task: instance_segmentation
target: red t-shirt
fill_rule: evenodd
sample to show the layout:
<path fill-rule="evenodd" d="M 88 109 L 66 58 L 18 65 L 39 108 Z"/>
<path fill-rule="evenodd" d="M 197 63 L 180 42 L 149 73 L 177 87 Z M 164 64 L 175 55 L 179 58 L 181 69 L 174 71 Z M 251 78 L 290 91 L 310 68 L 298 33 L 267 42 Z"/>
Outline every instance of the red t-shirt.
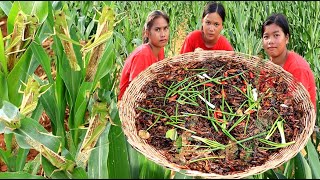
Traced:
<path fill-rule="evenodd" d="M 289 72 L 295 77 L 297 81 L 301 82 L 308 92 L 309 92 L 311 101 L 314 105 L 314 106 L 316 110 L 316 88 L 314 75 L 308 63 L 303 57 L 296 53 L 292 51 L 290 51 L 284 65 L 283 64 L 283 69 L 284 69 Z"/>
<path fill-rule="evenodd" d="M 119 101 L 122 97 L 126 89 L 129 85 L 132 80 L 141 72 L 151 65 L 156 62 L 164 59 L 164 48 L 161 49 L 159 53 L 158 57 L 155 57 L 150 46 L 147 44 L 142 44 L 133 51 L 126 60 L 121 74 L 120 85 L 120 92 L 118 96 Z"/>
<path fill-rule="evenodd" d="M 190 33 L 189 33 L 184 42 L 180 51 L 180 55 L 181 54 L 189 52 L 193 52 L 195 49 L 200 47 L 201 48 L 204 50 L 222 50 L 233 51 L 233 48 L 227 39 L 222 35 L 221 34 L 216 44 L 211 48 L 206 47 L 205 43 L 202 37 L 202 31 L 200 30 L 196 30 Z"/>

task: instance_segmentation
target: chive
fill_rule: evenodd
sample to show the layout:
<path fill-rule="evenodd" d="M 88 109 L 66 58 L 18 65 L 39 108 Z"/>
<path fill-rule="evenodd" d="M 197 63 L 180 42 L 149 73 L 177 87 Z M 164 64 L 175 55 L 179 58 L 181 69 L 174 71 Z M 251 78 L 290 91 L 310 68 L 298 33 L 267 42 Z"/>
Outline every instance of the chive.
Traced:
<path fill-rule="evenodd" d="M 234 128 L 244 119 L 248 116 L 251 116 L 249 115 L 245 115 L 241 117 L 240 117 L 233 125 L 230 129 L 229 127 L 228 133 L 229 132 Z"/>
<path fill-rule="evenodd" d="M 212 157 L 198 158 L 200 159 L 190 160 L 189 163 L 191 163 L 204 160 L 214 159 L 225 158 L 225 156 L 210 156 Z"/>
<path fill-rule="evenodd" d="M 204 143 L 212 147 L 216 148 L 225 149 L 226 146 L 216 141 L 212 140 L 211 140 L 197 136 L 193 135 L 191 137 Z"/>
<path fill-rule="evenodd" d="M 277 126 L 279 130 L 281 138 L 281 143 L 285 144 L 286 142 L 285 138 L 283 125 L 283 121 L 278 121 L 277 124 Z"/>
<path fill-rule="evenodd" d="M 258 138 L 259 141 L 265 144 L 272 146 L 273 147 L 260 147 L 258 148 L 269 149 L 273 149 L 282 148 L 290 145 L 295 143 L 295 141 L 293 141 L 286 143 L 277 143 L 264 139 Z"/>
<path fill-rule="evenodd" d="M 276 129 L 276 125 L 280 118 L 281 118 L 279 115 L 278 117 L 275 122 L 274 122 L 267 135 L 265 138 L 267 140 L 272 136 Z"/>
<path fill-rule="evenodd" d="M 173 126 L 184 130 L 190 132 L 194 134 L 195 134 L 197 133 L 193 131 L 188 129 L 174 124 L 170 122 L 166 122 L 165 124 L 167 125 L 168 124 Z"/>
<path fill-rule="evenodd" d="M 147 131 L 153 126 L 155 125 L 153 124 L 156 124 L 160 118 L 160 117 L 159 115 L 152 125 L 151 125 L 145 130 Z"/>

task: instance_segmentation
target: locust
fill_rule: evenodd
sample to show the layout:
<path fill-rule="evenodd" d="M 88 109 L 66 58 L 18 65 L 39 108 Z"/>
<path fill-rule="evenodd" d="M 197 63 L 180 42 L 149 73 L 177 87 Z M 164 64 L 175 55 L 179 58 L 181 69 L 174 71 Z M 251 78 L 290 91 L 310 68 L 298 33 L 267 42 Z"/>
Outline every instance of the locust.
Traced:
<path fill-rule="evenodd" d="M 25 116 L 30 116 L 37 106 L 38 102 L 40 96 L 46 92 L 51 86 L 51 84 L 48 84 L 40 86 L 39 82 L 37 82 L 34 78 L 34 76 L 29 76 L 29 77 L 26 84 L 23 82 L 22 83 L 25 87 L 25 88 L 22 92 L 21 89 L 21 85 L 18 92 L 23 93 L 23 97 L 22 102 L 20 106 L 20 113 Z"/>
<path fill-rule="evenodd" d="M 43 144 L 39 142 L 28 136 L 26 136 L 26 142 L 36 150 L 49 161 L 50 161 L 51 164 L 58 168 L 52 172 L 52 174 L 57 171 L 63 171 L 65 170 L 69 172 L 72 172 L 75 166 L 75 163 L 72 161 L 61 156 L 47 147 Z"/>
<path fill-rule="evenodd" d="M 93 49 L 89 57 L 89 61 L 88 66 L 86 70 L 86 74 L 85 79 L 88 82 L 92 82 L 95 76 L 100 59 L 105 49 L 105 45 L 106 41 L 110 38 L 113 32 L 113 28 L 115 21 L 115 14 L 113 10 L 109 7 L 108 6 L 104 6 L 102 10 L 102 12 L 98 22 L 97 30 L 95 36 L 93 37 L 94 41 L 91 44 L 92 38 L 81 50 L 84 55 L 82 56 L 85 57 L 88 52 L 92 49 Z"/>
<path fill-rule="evenodd" d="M 22 39 L 23 41 L 23 47 L 21 48 L 26 49 L 34 39 L 34 38 L 40 24 L 39 20 L 37 16 L 33 14 L 34 15 L 27 15 L 27 21 L 23 35 Z"/>
<path fill-rule="evenodd" d="M 91 151 L 94 147 L 100 136 L 105 129 L 107 123 L 110 118 L 108 111 L 108 108 L 105 102 L 95 102 L 93 106 L 92 114 L 89 120 L 89 126 L 85 136 L 82 144 L 76 158 L 76 164 L 81 167 L 85 168 L 88 160 L 90 156 Z"/>
<path fill-rule="evenodd" d="M 8 62 L 7 66 L 9 71 L 11 71 L 16 63 L 17 57 L 19 52 L 23 51 L 25 50 L 21 50 L 23 45 L 23 41 L 22 40 L 24 36 L 25 29 L 27 21 L 27 17 L 25 13 L 22 12 L 24 11 L 19 11 L 15 19 L 14 29 L 13 30 L 12 34 L 11 34 L 4 38 L 7 39 L 11 39 L 10 43 L 6 49 L 5 51 L 6 57 L 7 55 Z"/>
<path fill-rule="evenodd" d="M 39 26 L 39 20 L 37 16 L 35 15 L 30 15 L 26 14 L 22 11 L 19 11 L 15 19 L 14 29 L 12 34 L 8 35 L 5 39 L 11 39 L 11 40 L 10 44 L 6 48 L 5 52 L 7 56 L 8 60 L 8 67 L 9 71 L 13 69 L 14 66 L 23 53 L 27 48 L 30 44 L 34 38 L 34 37 Z"/>
<path fill-rule="evenodd" d="M 54 30 L 55 31 L 54 33 L 60 38 L 65 52 L 72 70 L 76 71 L 80 71 L 80 67 L 77 61 L 73 45 L 70 34 L 68 29 L 68 25 L 66 20 L 66 16 L 63 10 L 66 6 L 61 10 L 59 10 L 55 12 L 54 21 L 55 19 Z"/>

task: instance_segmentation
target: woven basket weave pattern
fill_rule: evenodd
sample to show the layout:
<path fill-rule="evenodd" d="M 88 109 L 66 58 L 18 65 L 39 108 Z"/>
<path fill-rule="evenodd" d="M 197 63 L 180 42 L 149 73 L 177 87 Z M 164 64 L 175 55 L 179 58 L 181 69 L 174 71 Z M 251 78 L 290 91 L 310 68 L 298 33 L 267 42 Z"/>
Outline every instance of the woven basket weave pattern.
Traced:
<path fill-rule="evenodd" d="M 285 71 L 280 67 L 269 61 L 261 60 L 260 58 L 236 52 L 226 51 L 199 51 L 182 54 L 162 60 L 152 65 L 138 75 L 130 84 L 119 103 L 119 113 L 122 124 L 122 127 L 129 143 L 137 150 L 156 163 L 175 171 L 182 172 L 187 175 L 192 176 L 200 176 L 204 178 L 243 178 L 254 174 L 261 173 L 274 168 L 278 167 L 301 151 L 306 144 L 313 131 L 316 117 L 314 108 L 309 97 L 309 94 L 302 84 L 296 82 L 291 74 Z M 136 115 L 135 110 L 138 101 L 145 98 L 145 94 L 140 92 L 143 86 L 147 83 L 156 79 L 156 77 L 162 73 L 164 65 L 178 62 L 182 66 L 191 62 L 207 60 L 209 58 L 213 59 L 218 58 L 224 60 L 233 60 L 245 64 L 248 68 L 253 69 L 257 67 L 261 67 L 266 70 L 275 73 L 284 78 L 284 81 L 290 84 L 289 90 L 293 91 L 294 100 L 297 102 L 301 101 L 303 109 L 305 113 L 301 120 L 304 127 L 303 131 L 297 138 L 295 143 L 280 150 L 279 153 L 272 154 L 267 161 L 259 166 L 252 167 L 243 172 L 224 175 L 212 173 L 205 173 L 197 171 L 185 169 L 183 166 L 169 162 L 161 153 L 138 136 L 137 130 L 135 124 L 135 119 Z"/>

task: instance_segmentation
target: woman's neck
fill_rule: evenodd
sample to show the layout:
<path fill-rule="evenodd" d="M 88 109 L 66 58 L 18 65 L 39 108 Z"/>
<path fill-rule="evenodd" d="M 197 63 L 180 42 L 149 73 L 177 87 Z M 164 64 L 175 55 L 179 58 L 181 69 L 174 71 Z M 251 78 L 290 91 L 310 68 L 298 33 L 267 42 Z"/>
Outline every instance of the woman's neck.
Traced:
<path fill-rule="evenodd" d="M 279 56 L 274 58 L 270 57 L 271 61 L 276 64 L 282 67 L 283 67 L 283 66 L 285 63 L 287 59 L 289 51 L 287 50 L 284 51 L 284 52 L 279 55 Z"/>
<path fill-rule="evenodd" d="M 150 47 L 155 57 L 158 58 L 160 50 L 162 49 L 155 46 L 150 43 L 147 44 L 150 46 Z"/>

